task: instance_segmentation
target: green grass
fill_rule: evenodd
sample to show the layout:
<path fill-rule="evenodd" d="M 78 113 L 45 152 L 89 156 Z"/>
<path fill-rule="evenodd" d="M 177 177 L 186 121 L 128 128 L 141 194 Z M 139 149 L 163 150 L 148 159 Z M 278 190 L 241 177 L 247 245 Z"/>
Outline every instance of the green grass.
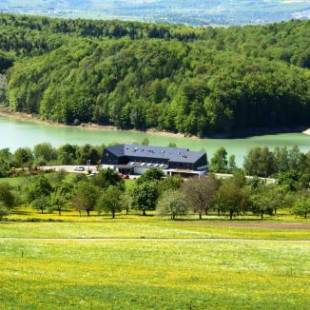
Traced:
<path fill-rule="evenodd" d="M 11 177 L 7 178 L 0 178 L 0 184 L 5 183 L 15 187 L 23 184 L 27 178 L 25 177 Z"/>
<path fill-rule="evenodd" d="M 202 221 L 197 220 L 193 217 L 175 222 L 154 216 L 120 215 L 114 221 L 107 216 L 79 217 L 76 212 L 66 212 L 61 217 L 56 214 L 47 214 L 41 215 L 26 208 L 10 216 L 8 221 L 0 223 L 0 309 L 239 309 L 307 309 L 310 301 L 310 222 L 286 215 L 281 215 L 262 221 L 249 217 L 244 220 L 240 218 L 232 222 L 218 219 L 214 216 Z"/>
<path fill-rule="evenodd" d="M 310 301 L 309 287 L 310 253 L 309 243 L 303 242 L 247 241 L 158 241 L 152 240 L 74 241 L 37 241 L 13 240 L 0 242 L 0 302 L 4 309 L 161 309 L 303 309 L 307 309 Z"/>
<path fill-rule="evenodd" d="M 28 209 L 20 210 L 7 218 L 10 220 L 0 223 L 0 237 L 27 238 L 197 238 L 211 238 L 213 239 L 222 238 L 282 240 L 310 240 L 310 221 L 292 217 L 287 215 L 274 217 L 261 221 L 254 217 L 242 217 L 238 218 L 234 221 L 230 221 L 222 217 L 210 216 L 201 221 L 197 220 L 197 216 L 193 216 L 183 220 L 173 221 L 155 216 L 150 216 L 144 217 L 136 215 L 120 215 L 114 220 L 109 216 L 98 216 L 94 212 L 91 217 L 84 216 L 80 217 L 77 212 L 70 211 L 64 212 L 62 217 L 55 213 L 42 215 Z"/>

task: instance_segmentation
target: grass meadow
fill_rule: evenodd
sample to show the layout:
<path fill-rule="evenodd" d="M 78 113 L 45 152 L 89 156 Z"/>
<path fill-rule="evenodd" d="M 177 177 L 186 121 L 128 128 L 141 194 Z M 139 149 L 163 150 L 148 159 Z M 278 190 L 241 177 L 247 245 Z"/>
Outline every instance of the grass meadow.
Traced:
<path fill-rule="evenodd" d="M 280 216 L 261 221 L 254 218 L 238 219 L 234 221 L 220 220 L 214 216 L 200 222 L 193 217 L 173 222 L 156 216 L 120 215 L 115 221 L 106 216 L 79 217 L 76 212 L 66 212 L 61 217 L 56 214 L 39 214 L 26 209 L 19 211 L 0 224 L 0 309 L 238 309 L 308 309 L 310 301 L 310 222 L 287 216 Z"/>

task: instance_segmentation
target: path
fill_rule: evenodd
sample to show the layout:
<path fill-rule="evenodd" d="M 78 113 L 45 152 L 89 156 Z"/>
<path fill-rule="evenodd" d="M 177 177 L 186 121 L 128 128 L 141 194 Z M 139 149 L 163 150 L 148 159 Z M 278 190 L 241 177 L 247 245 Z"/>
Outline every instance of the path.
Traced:
<path fill-rule="evenodd" d="M 116 238 L 110 237 L 92 237 L 94 238 L 89 237 L 85 238 L 81 237 L 69 238 L 48 238 L 41 237 L 43 238 L 29 237 L 0 237 L 0 241 L 6 241 L 4 240 L 13 241 L 84 241 L 88 242 L 95 241 L 171 241 L 194 242 L 198 241 L 213 242 L 229 241 L 234 242 L 259 242 L 263 241 L 274 242 L 291 242 L 289 243 L 303 242 L 310 243 L 310 239 L 257 239 L 235 238 L 224 238 L 226 237 L 220 238 L 182 238 L 146 237 L 114 237 Z"/>
<path fill-rule="evenodd" d="M 64 171 L 68 173 L 82 173 L 87 174 L 90 170 L 92 174 L 97 172 L 97 166 L 93 165 L 56 165 L 54 166 L 43 166 L 39 167 L 39 169 L 45 171 L 49 170 L 58 171 Z M 222 179 L 233 177 L 233 174 L 215 173 L 215 175 L 219 178 L 224 178 Z M 258 178 L 265 181 L 269 184 L 274 184 L 277 180 L 273 178 Z M 79 167 L 83 169 L 83 171 L 77 171 L 76 168 Z M 246 178 L 251 179 L 255 178 L 252 176 L 246 176 Z M 137 178 L 137 176 L 130 176 L 130 178 Z"/>

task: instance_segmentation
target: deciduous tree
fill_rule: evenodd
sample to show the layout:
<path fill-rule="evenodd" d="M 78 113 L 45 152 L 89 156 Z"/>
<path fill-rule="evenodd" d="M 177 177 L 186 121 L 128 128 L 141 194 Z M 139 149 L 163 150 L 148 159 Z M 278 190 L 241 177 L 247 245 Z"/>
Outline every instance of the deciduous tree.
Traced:
<path fill-rule="evenodd" d="M 122 211 L 123 205 L 122 197 L 123 193 L 117 186 L 111 186 L 103 192 L 99 198 L 96 205 L 96 209 L 100 215 L 102 212 L 106 212 L 111 213 L 113 219 L 115 218 L 115 214 Z"/>

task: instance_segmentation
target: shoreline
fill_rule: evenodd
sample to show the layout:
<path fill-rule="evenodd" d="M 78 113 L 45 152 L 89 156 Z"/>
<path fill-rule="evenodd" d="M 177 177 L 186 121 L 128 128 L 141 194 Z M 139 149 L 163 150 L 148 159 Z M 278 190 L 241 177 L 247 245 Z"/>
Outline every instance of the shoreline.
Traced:
<path fill-rule="evenodd" d="M 164 131 L 160 131 L 156 129 L 149 129 L 144 131 L 140 131 L 135 129 L 120 129 L 115 126 L 109 125 L 101 125 L 93 123 L 81 123 L 80 125 L 76 126 L 59 123 L 48 120 L 43 120 L 38 116 L 33 114 L 29 114 L 21 112 L 13 112 L 8 110 L 8 108 L 0 105 L 0 117 L 9 118 L 13 120 L 30 122 L 43 125 L 47 125 L 55 127 L 64 128 L 68 128 L 83 129 L 91 131 L 126 131 L 138 133 L 143 133 L 161 137 L 184 138 L 196 140 L 200 140 L 200 138 L 195 136 L 188 136 L 184 134 L 180 133 L 175 133 Z"/>
<path fill-rule="evenodd" d="M 8 107 L 2 106 L 0 104 L 0 117 L 9 118 L 18 121 L 23 121 L 30 122 L 43 125 L 47 125 L 55 127 L 64 128 L 69 128 L 82 129 L 92 131 L 113 131 L 117 132 L 126 131 L 136 133 L 142 133 L 149 134 L 155 136 L 162 137 L 179 138 L 183 138 L 195 140 L 212 139 L 239 139 L 252 137 L 257 136 L 277 134 L 286 133 L 300 133 L 310 137 L 310 128 L 305 127 L 289 128 L 261 128 L 255 129 L 255 128 L 242 132 L 236 132 L 229 135 L 221 134 L 201 138 L 197 136 L 183 134 L 181 133 L 176 133 L 165 131 L 161 131 L 154 128 L 148 129 L 144 131 L 140 130 L 132 129 L 120 129 L 115 126 L 111 125 L 101 125 L 93 123 L 82 123 L 77 126 L 64 124 L 42 119 L 37 115 L 20 112 L 14 112 L 10 111 Z"/>

